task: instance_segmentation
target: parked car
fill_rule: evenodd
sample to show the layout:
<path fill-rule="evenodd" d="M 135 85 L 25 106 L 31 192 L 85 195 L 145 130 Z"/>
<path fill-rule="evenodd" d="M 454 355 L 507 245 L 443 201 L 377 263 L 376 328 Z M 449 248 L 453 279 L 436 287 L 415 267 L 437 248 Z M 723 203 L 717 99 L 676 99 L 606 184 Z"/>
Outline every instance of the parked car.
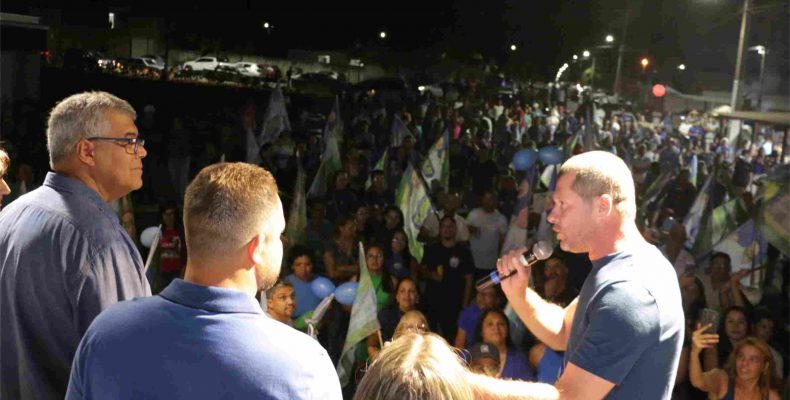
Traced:
<path fill-rule="evenodd" d="M 200 58 L 183 63 L 184 70 L 189 71 L 212 71 L 217 70 L 220 66 L 229 67 L 233 67 L 233 65 L 228 63 L 227 58 L 207 57 L 200 57 Z"/>
<path fill-rule="evenodd" d="M 243 62 L 238 62 L 233 65 L 240 75 L 247 77 L 261 77 L 262 71 L 258 64 L 250 62 L 246 62 L 242 61 Z"/>

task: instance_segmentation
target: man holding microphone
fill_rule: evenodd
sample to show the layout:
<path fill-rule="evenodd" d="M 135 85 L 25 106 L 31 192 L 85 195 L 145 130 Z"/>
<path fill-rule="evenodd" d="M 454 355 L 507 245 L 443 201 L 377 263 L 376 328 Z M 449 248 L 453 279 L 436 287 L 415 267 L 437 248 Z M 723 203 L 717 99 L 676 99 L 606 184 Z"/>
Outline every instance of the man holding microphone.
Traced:
<path fill-rule="evenodd" d="M 547 302 L 528 286 L 530 271 L 519 260 L 525 249 L 514 250 L 496 262 L 499 276 L 514 275 L 502 280 L 502 287 L 511 305 L 534 335 L 555 350 L 565 351 L 565 365 L 556 385 L 557 392 L 548 392 L 541 387 L 541 395 L 535 397 L 536 384 L 500 381 L 478 375 L 472 378 L 481 397 L 498 398 L 619 399 L 670 399 L 685 331 L 679 286 L 673 268 L 657 249 L 644 240 L 635 223 L 636 208 L 633 178 L 625 163 L 608 152 L 594 151 L 574 156 L 562 165 L 553 199 L 554 205 L 548 217 L 563 250 L 575 253 L 587 253 L 594 266 L 583 285 L 578 297 L 565 308 Z"/>

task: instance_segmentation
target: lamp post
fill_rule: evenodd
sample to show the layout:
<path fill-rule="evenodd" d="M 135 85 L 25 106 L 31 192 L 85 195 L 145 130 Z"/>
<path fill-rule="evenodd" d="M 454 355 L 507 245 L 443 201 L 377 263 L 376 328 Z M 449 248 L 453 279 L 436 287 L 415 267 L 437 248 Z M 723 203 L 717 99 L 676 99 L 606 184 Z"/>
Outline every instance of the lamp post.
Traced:
<path fill-rule="evenodd" d="M 620 43 L 618 51 L 618 56 L 615 76 L 615 80 L 613 86 L 613 92 L 616 97 L 619 97 L 620 91 L 620 85 L 623 55 L 625 51 L 625 39 L 627 34 L 628 24 L 630 13 L 630 8 L 626 10 L 626 11 L 624 24 L 622 34 L 619 41 Z"/>
<path fill-rule="evenodd" d="M 768 52 L 765 46 L 759 45 L 748 48 L 749 50 L 756 51 L 761 57 L 760 69 L 759 82 L 759 88 L 757 105 L 757 109 L 761 110 L 762 101 L 763 93 L 764 74 L 765 60 L 767 52 Z"/>

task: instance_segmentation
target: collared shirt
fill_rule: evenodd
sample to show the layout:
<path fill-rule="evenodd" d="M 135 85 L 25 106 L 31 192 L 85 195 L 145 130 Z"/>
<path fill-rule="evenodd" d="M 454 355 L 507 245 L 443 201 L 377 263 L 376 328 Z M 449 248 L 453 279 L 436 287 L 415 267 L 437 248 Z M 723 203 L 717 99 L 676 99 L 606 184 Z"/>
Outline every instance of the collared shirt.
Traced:
<path fill-rule="evenodd" d="M 160 295 L 118 303 L 96 318 L 77 349 L 66 399 L 79 399 L 342 399 L 338 376 L 327 353 L 318 342 L 308 336 L 266 316 L 255 298 L 239 290 L 198 285 L 177 278 Z"/>
<path fill-rule="evenodd" d="M 113 303 L 141 296 L 151 296 L 150 286 L 144 275 L 141 256 L 110 206 L 94 191 L 79 181 L 50 171 L 41 187 L 16 200 L 0 212 L 0 398 L 17 398 L 34 399 L 63 398 L 66 391 L 72 359 L 81 337 L 96 316 Z"/>

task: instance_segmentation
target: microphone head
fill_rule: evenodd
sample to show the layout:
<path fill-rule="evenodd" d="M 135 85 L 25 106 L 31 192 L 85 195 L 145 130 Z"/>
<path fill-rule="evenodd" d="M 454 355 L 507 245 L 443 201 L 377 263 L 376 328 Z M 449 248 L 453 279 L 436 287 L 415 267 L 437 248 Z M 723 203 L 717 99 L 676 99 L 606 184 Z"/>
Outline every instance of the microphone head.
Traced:
<path fill-rule="evenodd" d="M 532 252 L 538 260 L 544 260 L 548 258 L 552 255 L 553 251 L 553 246 L 549 242 L 545 241 L 539 241 L 533 245 Z"/>

